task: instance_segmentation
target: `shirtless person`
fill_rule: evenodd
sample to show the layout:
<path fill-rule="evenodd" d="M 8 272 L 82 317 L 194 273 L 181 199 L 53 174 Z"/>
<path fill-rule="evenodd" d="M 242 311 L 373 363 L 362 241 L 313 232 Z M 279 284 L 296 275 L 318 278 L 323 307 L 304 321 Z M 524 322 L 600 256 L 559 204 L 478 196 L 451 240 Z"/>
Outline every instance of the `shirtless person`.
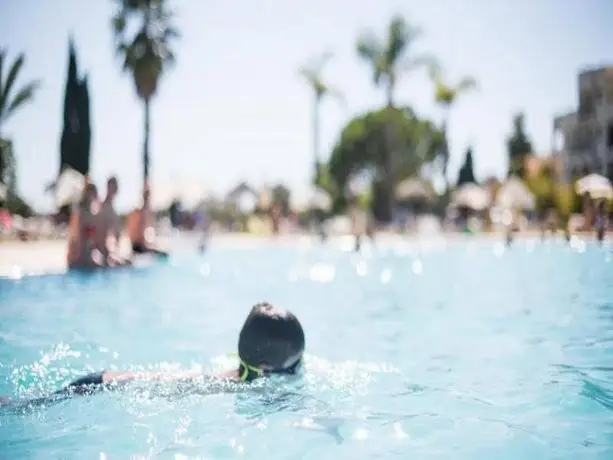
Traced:
<path fill-rule="evenodd" d="M 69 227 L 67 259 L 69 269 L 87 269 L 98 268 L 104 265 L 103 257 L 97 247 L 96 243 L 100 230 L 99 226 L 100 222 L 99 217 L 100 206 L 97 189 L 95 185 L 91 183 L 87 183 L 84 190 L 82 199 L 71 215 Z"/>
<path fill-rule="evenodd" d="M 118 191 L 118 184 L 116 176 L 111 176 L 107 182 L 107 194 L 105 199 L 102 203 L 100 211 L 100 232 L 97 233 L 97 238 L 96 245 L 108 265 L 112 266 L 129 265 L 130 261 L 120 256 L 121 226 L 121 220 L 114 208 L 114 201 Z"/>
<path fill-rule="evenodd" d="M 155 236 L 153 224 L 154 216 L 150 208 L 150 192 L 148 186 L 145 186 L 143 193 L 143 204 L 141 208 L 132 212 L 128 219 L 127 231 L 131 242 L 133 254 L 143 254 L 150 253 L 164 257 L 168 257 L 168 253 L 155 247 L 154 242 Z"/>

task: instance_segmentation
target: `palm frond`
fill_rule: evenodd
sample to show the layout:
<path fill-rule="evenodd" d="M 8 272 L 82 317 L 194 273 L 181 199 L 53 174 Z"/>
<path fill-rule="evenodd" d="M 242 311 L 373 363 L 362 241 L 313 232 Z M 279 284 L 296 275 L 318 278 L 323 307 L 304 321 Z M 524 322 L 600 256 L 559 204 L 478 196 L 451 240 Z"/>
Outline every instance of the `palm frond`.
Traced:
<path fill-rule="evenodd" d="M 343 92 L 336 88 L 328 87 L 327 88 L 326 95 L 328 95 L 332 98 L 336 100 L 343 109 L 347 109 L 347 101 L 346 97 Z"/>
<path fill-rule="evenodd" d="M 412 72 L 416 70 L 423 69 L 427 70 L 430 75 L 434 75 L 440 78 L 442 74 L 440 69 L 442 69 L 437 59 L 433 55 L 427 54 L 422 54 L 417 56 L 406 56 L 400 61 L 396 67 L 399 72 L 406 73 Z"/>
<path fill-rule="evenodd" d="M 406 22 L 404 18 L 400 16 L 396 16 L 392 20 L 388 28 L 388 36 L 385 48 L 385 52 L 386 58 L 390 66 L 392 66 L 401 59 L 412 45 L 422 34 L 422 29 L 414 26 Z"/>
<path fill-rule="evenodd" d="M 459 84 L 453 85 L 446 82 L 441 71 L 435 74 L 433 79 L 435 96 L 435 101 L 446 107 L 450 107 L 461 94 L 470 90 L 476 89 L 477 85 L 476 80 L 470 77 L 466 77 L 460 80 Z"/>
<path fill-rule="evenodd" d="M 12 91 L 12 88 L 16 80 L 18 74 L 25 61 L 25 57 L 24 53 L 20 53 L 17 57 L 10 68 L 7 77 L 6 81 L 2 87 L 0 87 L 0 114 L 5 113 L 8 104 L 9 104 L 8 100 Z"/>
<path fill-rule="evenodd" d="M 314 80 L 316 80 L 317 76 L 315 72 L 311 68 L 307 67 L 301 67 L 298 72 L 300 76 L 309 82 L 309 84 L 312 84 Z"/>
<path fill-rule="evenodd" d="M 111 21 L 111 24 L 114 36 L 117 38 L 122 37 L 125 31 L 127 20 L 126 15 L 120 11 L 114 15 Z"/>
<path fill-rule="evenodd" d="M 41 84 L 37 81 L 30 82 L 20 89 L 15 91 L 14 87 L 20 71 L 25 61 L 25 56 L 22 52 L 12 64 L 8 73 L 6 80 L 2 79 L 4 74 L 0 73 L 0 101 L 0 123 L 4 122 L 21 106 L 33 98 L 35 92 Z M 3 50 L 0 54 L 0 71 L 3 70 L 6 54 Z"/>
<path fill-rule="evenodd" d="M 382 47 L 376 38 L 370 33 L 365 33 L 359 37 L 357 45 L 357 50 L 358 56 L 369 63 L 373 63 L 380 59 L 382 52 Z"/>
<path fill-rule="evenodd" d="M 478 88 L 477 82 L 474 78 L 470 77 L 465 77 L 460 80 L 460 81 L 456 86 L 456 88 L 455 88 L 457 92 L 463 92 L 471 90 L 474 90 Z"/>
<path fill-rule="evenodd" d="M 334 57 L 333 53 L 329 51 L 323 53 L 317 57 L 312 61 L 308 67 L 312 69 L 315 73 L 319 73 L 323 71 L 323 69 L 328 62 Z"/>
<path fill-rule="evenodd" d="M 371 66 L 373 71 L 373 80 L 375 84 L 379 83 L 382 76 L 387 70 L 387 66 L 382 46 L 372 34 L 368 33 L 363 35 L 358 39 L 357 48 L 357 55 Z"/>
<path fill-rule="evenodd" d="M 445 84 L 441 81 L 435 83 L 435 101 L 444 106 L 448 107 L 453 104 L 457 96 L 457 92 L 452 88 Z"/>
<path fill-rule="evenodd" d="M 5 112 L 5 117 L 9 116 L 22 105 L 32 100 L 36 91 L 40 86 L 40 81 L 34 81 L 29 83 L 20 90 L 11 100 L 9 105 Z"/>
<path fill-rule="evenodd" d="M 4 67 L 4 63 L 6 55 L 6 50 L 2 48 L 0 48 L 0 107 L 2 104 L 2 99 L 1 101 L 3 90 L 3 83 Z"/>

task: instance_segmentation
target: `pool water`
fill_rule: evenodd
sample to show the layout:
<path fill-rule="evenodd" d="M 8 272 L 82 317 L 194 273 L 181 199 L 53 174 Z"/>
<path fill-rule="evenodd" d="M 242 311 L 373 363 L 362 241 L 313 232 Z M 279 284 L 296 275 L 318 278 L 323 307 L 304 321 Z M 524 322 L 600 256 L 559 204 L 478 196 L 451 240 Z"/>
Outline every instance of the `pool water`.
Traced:
<path fill-rule="evenodd" d="M 140 385 L 120 391 L 80 397 L 27 411 L 0 411 L 0 458 L 31 459 L 199 458 L 308 459 L 368 458 L 435 459 L 613 459 L 613 284 L 611 247 L 585 243 L 523 241 L 508 249 L 495 240 L 470 239 L 454 242 L 381 243 L 357 255 L 334 241 L 324 246 L 298 243 L 213 244 L 205 255 L 180 250 L 166 263 L 107 273 L 36 276 L 0 281 L 0 394 L 16 398 L 37 397 L 53 391 L 80 375 L 103 369 L 221 369 L 236 364 L 228 354 L 236 349 L 238 331 L 251 305 L 264 299 L 295 311 L 306 330 L 308 356 L 302 378 L 261 382 L 246 391 L 209 394 L 205 391 L 183 393 L 170 387 Z"/>

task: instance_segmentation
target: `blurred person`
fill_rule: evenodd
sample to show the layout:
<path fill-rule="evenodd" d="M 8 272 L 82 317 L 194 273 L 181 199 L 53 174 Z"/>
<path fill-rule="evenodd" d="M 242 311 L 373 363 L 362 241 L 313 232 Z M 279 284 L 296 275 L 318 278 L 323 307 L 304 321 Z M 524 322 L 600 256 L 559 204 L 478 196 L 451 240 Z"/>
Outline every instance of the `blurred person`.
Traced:
<path fill-rule="evenodd" d="M 151 209 L 150 200 L 150 190 L 147 184 L 143 191 L 143 203 L 141 208 L 133 211 L 128 218 L 127 229 L 129 239 L 131 243 L 133 254 L 152 254 L 163 257 L 168 257 L 168 253 L 156 247 L 155 242 L 155 232 L 154 225 L 155 217 Z"/>
<path fill-rule="evenodd" d="M 96 186 L 92 183 L 87 181 L 79 204 L 73 209 L 70 219 L 68 237 L 67 260 L 69 269 L 91 269 L 101 267 L 105 265 L 104 259 L 97 246 L 98 233 L 101 231 L 99 215 L 101 206 L 98 197 L 98 192 Z"/>
<path fill-rule="evenodd" d="M 206 250 L 209 237 L 210 223 L 209 219 L 208 212 L 205 206 L 202 206 L 196 210 L 195 215 L 195 228 L 200 231 L 200 239 L 198 247 L 201 252 L 203 252 Z"/>
<path fill-rule="evenodd" d="M 594 218 L 594 225 L 596 232 L 596 237 L 599 242 L 601 242 L 604 240 L 606 229 L 606 215 L 605 204 L 604 200 L 600 200 L 596 206 Z"/>
<path fill-rule="evenodd" d="M 130 260 L 120 257 L 121 229 L 121 220 L 114 207 L 114 202 L 118 192 L 118 182 L 116 176 L 111 176 L 107 181 L 107 191 L 105 200 L 102 202 L 100 212 L 100 230 L 96 235 L 96 244 L 97 248 L 101 253 L 105 262 L 110 266 L 130 265 Z"/>

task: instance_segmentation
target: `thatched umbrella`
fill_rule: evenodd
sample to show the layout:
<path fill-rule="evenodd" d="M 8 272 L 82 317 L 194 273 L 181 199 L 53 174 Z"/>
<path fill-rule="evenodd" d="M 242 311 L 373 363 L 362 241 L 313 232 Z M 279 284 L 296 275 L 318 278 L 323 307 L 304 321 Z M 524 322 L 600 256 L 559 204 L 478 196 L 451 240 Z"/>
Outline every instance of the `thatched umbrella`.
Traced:
<path fill-rule="evenodd" d="M 434 193 L 430 185 L 425 181 L 419 178 L 408 178 L 399 183 L 396 187 L 395 192 L 396 199 L 402 201 L 431 201 L 434 197 Z"/>
<path fill-rule="evenodd" d="M 577 193 L 580 195 L 588 194 L 593 199 L 609 199 L 613 198 L 613 188 L 610 181 L 606 177 L 596 174 L 590 174 L 577 181 L 575 185 Z"/>
<path fill-rule="evenodd" d="M 59 208 L 76 203 L 80 200 L 86 183 L 86 178 L 82 174 L 71 168 L 65 168 L 58 178 L 56 182 L 47 187 L 47 190 L 53 192 L 56 206 Z"/>
<path fill-rule="evenodd" d="M 536 201 L 535 197 L 521 179 L 516 177 L 512 177 L 500 187 L 496 199 L 496 204 L 501 207 L 507 209 L 517 209 L 525 211 L 531 211 L 535 209 Z"/>
<path fill-rule="evenodd" d="M 452 204 L 458 207 L 462 207 L 477 211 L 481 211 L 487 208 L 491 202 L 489 191 L 485 188 L 472 183 L 468 183 L 461 186 L 456 190 L 454 192 L 452 196 Z"/>

